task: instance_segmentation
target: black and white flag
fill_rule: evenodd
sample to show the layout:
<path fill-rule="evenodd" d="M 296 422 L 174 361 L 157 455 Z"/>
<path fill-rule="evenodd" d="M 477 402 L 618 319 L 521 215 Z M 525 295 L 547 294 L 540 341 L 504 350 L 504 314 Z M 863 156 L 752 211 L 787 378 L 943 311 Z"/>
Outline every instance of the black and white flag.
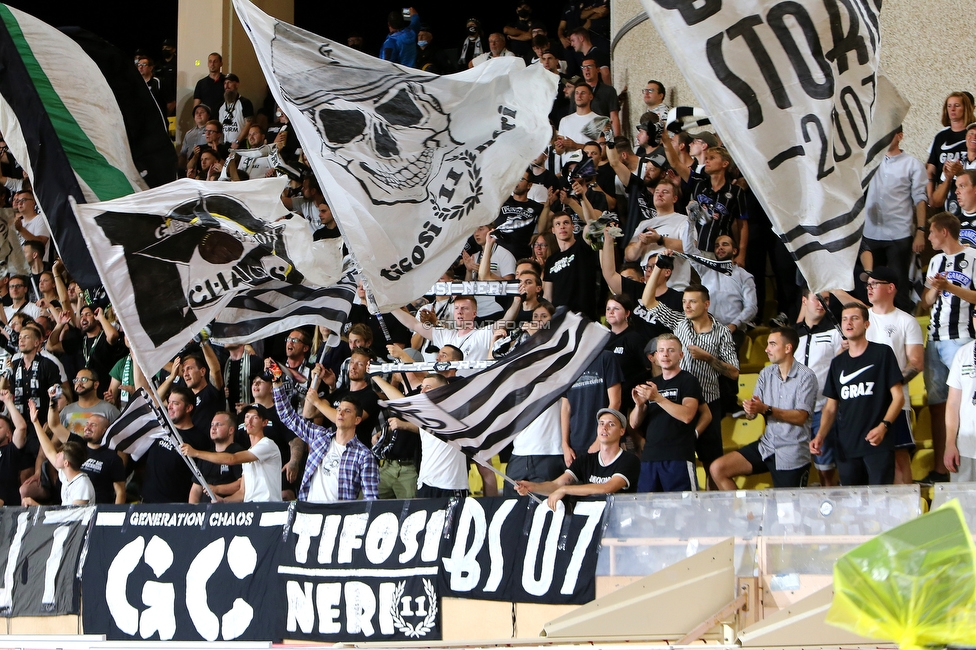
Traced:
<path fill-rule="evenodd" d="M 130 398 L 128 405 L 119 418 L 108 429 L 103 439 L 102 445 L 110 449 L 125 452 L 131 456 L 132 460 L 137 461 L 146 453 L 155 439 L 168 436 L 168 429 L 161 423 L 152 403 L 145 390 L 140 387 Z"/>
<path fill-rule="evenodd" d="M 456 75 L 439 76 L 382 61 L 272 18 L 246 0 L 234 0 L 236 12 L 250 38 L 273 95 L 293 126 L 350 250 L 358 262 L 380 310 L 390 311 L 422 295 L 456 259 L 464 242 L 477 225 L 492 221 L 530 161 L 546 148 L 552 131 L 547 118 L 559 78 L 536 64 L 528 67 L 517 57 L 500 57 Z"/>
<path fill-rule="evenodd" d="M 857 0 L 753 0 L 685 2 L 642 0 L 643 6 L 734 159 L 770 217 L 775 231 L 795 256 L 810 287 L 817 291 L 853 287 L 853 268 L 863 228 L 863 191 L 871 171 L 879 162 L 909 107 L 879 70 L 880 31 L 880 3 Z"/>
<path fill-rule="evenodd" d="M 236 294 L 274 282 L 301 286 L 311 274 L 321 287 L 337 282 L 341 273 L 341 251 L 334 242 L 317 248 L 303 218 L 280 219 L 289 214 L 279 199 L 287 179 L 275 178 L 231 183 L 204 182 L 184 179 L 157 188 L 104 203 L 76 204 L 74 209 L 113 306 L 134 349 L 148 374 L 157 371 L 229 304 Z"/>
<path fill-rule="evenodd" d="M 211 324 L 211 340 L 221 345 L 242 344 L 307 325 L 320 325 L 328 328 L 332 333 L 328 346 L 337 345 L 356 295 L 356 282 L 351 273 L 345 275 L 337 284 L 324 288 L 278 282 L 270 282 L 263 286 L 246 291 L 233 298 Z"/>
<path fill-rule="evenodd" d="M 549 324 L 549 328 L 538 331 L 514 352 L 489 368 L 452 383 L 421 394 L 381 403 L 395 416 L 413 423 L 457 448 L 470 457 L 481 451 L 489 458 L 506 446 L 509 442 L 566 392 L 602 350 L 611 335 L 607 329 L 574 312 L 558 312 Z"/>

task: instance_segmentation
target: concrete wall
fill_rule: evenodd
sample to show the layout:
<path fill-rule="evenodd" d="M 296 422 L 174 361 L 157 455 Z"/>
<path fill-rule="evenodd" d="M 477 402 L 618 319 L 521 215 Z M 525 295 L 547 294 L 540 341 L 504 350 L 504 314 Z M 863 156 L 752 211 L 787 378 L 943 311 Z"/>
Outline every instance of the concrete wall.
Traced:
<path fill-rule="evenodd" d="M 881 62 L 888 76 L 911 103 L 912 108 L 905 122 L 906 137 L 903 146 L 909 152 L 924 161 L 933 136 L 941 127 L 941 108 L 947 93 L 957 90 L 976 91 L 976 49 L 971 47 L 976 29 L 976 7 L 972 0 L 888 0 L 883 4 Z M 630 123 L 625 131 L 632 135 L 634 123 L 643 111 L 640 91 L 649 79 L 658 79 L 668 87 L 668 101 L 671 105 L 696 104 L 695 99 L 650 22 L 645 21 L 627 34 L 618 44 L 613 54 L 614 85 L 619 90 L 626 86 L 629 90 Z M 639 0 L 612 0 L 612 34 L 617 34 L 623 24 L 644 10 Z"/>
<path fill-rule="evenodd" d="M 223 73 L 236 73 L 241 80 L 240 93 L 254 102 L 256 109 L 266 95 L 267 85 L 250 42 L 234 12 L 232 0 L 209 0 L 203 3 L 196 0 L 179 0 L 177 55 L 177 104 L 178 142 L 183 131 L 192 126 L 192 94 L 197 81 L 208 74 L 207 59 L 211 52 L 221 53 L 223 58 Z M 255 5 L 267 13 L 290 23 L 294 22 L 294 0 L 252 0 Z"/>

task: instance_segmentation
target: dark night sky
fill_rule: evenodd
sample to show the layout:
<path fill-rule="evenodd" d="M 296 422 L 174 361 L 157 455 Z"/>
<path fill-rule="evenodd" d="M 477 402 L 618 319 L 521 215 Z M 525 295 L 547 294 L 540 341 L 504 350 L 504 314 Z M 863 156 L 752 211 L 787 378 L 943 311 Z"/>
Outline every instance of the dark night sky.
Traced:
<path fill-rule="evenodd" d="M 35 0 L 9 0 L 7 4 L 31 14 L 55 26 L 81 26 L 101 36 L 127 52 L 133 52 L 138 48 L 144 48 L 155 54 L 164 38 L 175 38 L 177 26 L 177 0 L 165 0 L 134 3 L 115 0 L 79 0 L 75 2 L 39 2 Z M 386 17 L 389 12 L 404 5 L 393 2 L 350 2 L 342 0 L 295 0 L 296 25 L 342 42 L 350 32 L 357 31 L 366 39 L 367 52 L 376 53 L 386 35 Z M 434 42 L 443 47 L 457 48 L 462 39 L 466 20 L 470 17 L 479 17 L 487 31 L 498 31 L 514 14 L 515 0 L 484 0 L 484 10 L 471 10 L 476 3 L 419 0 L 414 4 L 424 21 L 434 29 Z M 555 36 L 561 0 L 533 0 L 534 16 L 546 22 L 551 36 Z"/>

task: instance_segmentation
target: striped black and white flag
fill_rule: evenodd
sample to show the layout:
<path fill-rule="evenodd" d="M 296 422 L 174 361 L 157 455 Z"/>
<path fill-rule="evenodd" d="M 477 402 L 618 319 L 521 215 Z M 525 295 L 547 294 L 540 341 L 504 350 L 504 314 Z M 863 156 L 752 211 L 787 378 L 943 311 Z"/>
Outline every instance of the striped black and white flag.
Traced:
<path fill-rule="evenodd" d="M 666 120 L 668 131 L 675 133 L 690 129 L 703 127 L 712 124 L 704 110 L 697 107 L 687 106 L 675 106 L 668 112 Z"/>
<path fill-rule="evenodd" d="M 381 403 L 394 415 L 417 425 L 471 457 L 480 452 L 490 457 L 506 446 L 510 441 L 563 395 L 603 349 L 611 334 L 608 330 L 576 313 L 559 311 L 551 321 L 549 329 L 539 331 L 511 355 L 487 369 L 445 386 L 413 396 Z"/>
<path fill-rule="evenodd" d="M 853 269 L 862 235 L 864 190 L 909 107 L 878 66 L 881 47 L 880 2 L 844 2 L 757 0 L 693 3 L 640 0 L 706 114 L 772 222 L 774 230 L 794 256 L 811 289 L 818 291 L 853 287 Z"/>
<path fill-rule="evenodd" d="M 165 437 L 167 433 L 167 429 L 161 422 L 149 397 L 143 388 L 138 388 L 121 416 L 108 429 L 103 440 L 102 445 L 114 450 L 126 452 L 134 461 L 138 461 L 148 450 L 155 439 Z"/>
<path fill-rule="evenodd" d="M 347 320 L 356 291 L 356 282 L 352 274 L 347 274 L 336 284 L 324 288 L 275 282 L 243 292 L 231 300 L 215 319 L 211 326 L 213 341 L 220 345 L 243 344 L 310 324 L 326 326 L 332 333 L 328 345 L 335 346 Z"/>

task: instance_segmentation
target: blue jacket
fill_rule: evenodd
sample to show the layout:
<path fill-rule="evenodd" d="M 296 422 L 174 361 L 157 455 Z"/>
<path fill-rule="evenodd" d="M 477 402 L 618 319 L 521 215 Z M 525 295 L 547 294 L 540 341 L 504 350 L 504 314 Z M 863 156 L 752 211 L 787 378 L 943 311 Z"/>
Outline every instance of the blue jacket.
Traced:
<path fill-rule="evenodd" d="M 420 19 L 419 14 L 415 14 L 407 27 L 388 35 L 380 51 L 380 58 L 395 63 L 410 67 L 416 67 L 417 49 L 417 34 L 419 30 Z"/>

